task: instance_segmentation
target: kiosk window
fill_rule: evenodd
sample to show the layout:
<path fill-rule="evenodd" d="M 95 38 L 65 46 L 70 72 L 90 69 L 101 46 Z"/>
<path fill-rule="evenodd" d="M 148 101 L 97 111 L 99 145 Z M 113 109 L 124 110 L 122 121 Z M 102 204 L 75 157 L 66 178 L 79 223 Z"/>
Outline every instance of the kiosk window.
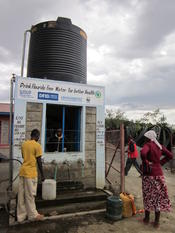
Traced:
<path fill-rule="evenodd" d="M 80 151 L 80 137 L 81 131 L 80 133 L 81 125 L 81 107 L 73 106 L 56 105 L 52 104 L 47 104 L 46 107 L 46 144 L 45 148 L 46 152 L 53 152 L 57 151 L 62 152 L 66 151 L 71 152 Z"/>

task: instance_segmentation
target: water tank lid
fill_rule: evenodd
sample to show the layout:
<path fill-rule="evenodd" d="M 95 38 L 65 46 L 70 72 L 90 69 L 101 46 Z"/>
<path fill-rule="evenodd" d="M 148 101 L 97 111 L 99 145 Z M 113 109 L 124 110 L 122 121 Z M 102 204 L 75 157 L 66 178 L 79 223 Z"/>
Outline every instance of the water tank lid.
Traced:
<path fill-rule="evenodd" d="M 71 19 L 63 17 L 58 17 L 57 19 L 57 23 L 65 24 L 70 25 L 72 24 Z"/>
<path fill-rule="evenodd" d="M 62 17 L 58 17 L 56 21 L 48 21 L 36 24 L 37 25 L 32 25 L 31 30 L 31 32 L 32 34 L 41 30 L 50 29 L 60 29 L 72 31 L 76 33 L 81 35 L 85 40 L 87 40 L 87 36 L 85 32 L 79 27 L 73 24 L 72 23 L 71 19 Z"/>
<path fill-rule="evenodd" d="M 57 182 L 53 179 L 45 179 L 43 183 L 46 184 L 53 184 Z"/>

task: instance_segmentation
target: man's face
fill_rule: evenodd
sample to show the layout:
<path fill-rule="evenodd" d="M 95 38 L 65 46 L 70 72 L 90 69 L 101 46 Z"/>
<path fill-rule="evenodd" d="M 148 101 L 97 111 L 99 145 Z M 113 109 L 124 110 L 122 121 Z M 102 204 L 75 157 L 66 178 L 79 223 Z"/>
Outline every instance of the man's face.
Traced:
<path fill-rule="evenodd" d="M 59 138 L 62 134 L 62 133 L 60 130 L 57 134 Z"/>

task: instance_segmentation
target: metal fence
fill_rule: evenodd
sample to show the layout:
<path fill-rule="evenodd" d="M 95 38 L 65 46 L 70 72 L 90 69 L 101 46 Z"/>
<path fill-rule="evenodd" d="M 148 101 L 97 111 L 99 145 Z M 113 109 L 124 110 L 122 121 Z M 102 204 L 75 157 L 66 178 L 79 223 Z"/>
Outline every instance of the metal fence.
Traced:
<path fill-rule="evenodd" d="M 105 135 L 105 174 L 107 183 L 111 185 L 115 190 L 113 191 L 119 192 L 123 192 L 124 190 L 124 166 L 125 162 L 124 155 L 124 128 L 123 123 L 120 127 L 120 130 L 106 130 Z"/>

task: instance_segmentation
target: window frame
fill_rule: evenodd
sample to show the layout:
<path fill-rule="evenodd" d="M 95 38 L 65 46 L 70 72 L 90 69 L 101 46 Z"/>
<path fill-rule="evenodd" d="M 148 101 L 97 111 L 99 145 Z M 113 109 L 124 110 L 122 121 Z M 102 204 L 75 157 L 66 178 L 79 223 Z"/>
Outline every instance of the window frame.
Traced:
<path fill-rule="evenodd" d="M 78 153 L 83 151 L 82 148 L 83 148 L 82 137 L 83 132 L 82 131 L 82 127 L 83 123 L 82 118 L 83 110 L 83 106 L 79 105 L 71 105 L 46 103 L 45 110 L 45 125 L 44 130 L 45 128 L 44 136 L 45 134 L 44 147 L 44 152 L 47 153 L 63 153 L 67 152 L 74 153 Z M 62 151 L 49 152 L 46 147 L 47 147 L 48 140 L 47 133 L 48 128 L 47 123 L 47 106 L 50 105 L 54 105 L 61 109 L 61 115 L 62 113 L 61 120 L 61 127 L 57 127 L 62 129 L 62 137 L 63 135 L 62 144 Z M 68 114 L 67 111 L 68 108 L 78 108 L 75 110 L 75 116 L 77 113 L 77 125 L 75 126 L 74 127 L 78 129 L 78 133 L 76 136 L 77 139 L 78 137 L 78 141 L 76 142 L 72 142 L 72 144 L 79 144 L 77 145 L 73 145 L 74 149 L 75 150 L 70 150 L 66 151 L 64 150 L 65 146 L 65 140 L 66 122 L 66 118 Z M 78 149 L 75 148 L 78 147 Z"/>

